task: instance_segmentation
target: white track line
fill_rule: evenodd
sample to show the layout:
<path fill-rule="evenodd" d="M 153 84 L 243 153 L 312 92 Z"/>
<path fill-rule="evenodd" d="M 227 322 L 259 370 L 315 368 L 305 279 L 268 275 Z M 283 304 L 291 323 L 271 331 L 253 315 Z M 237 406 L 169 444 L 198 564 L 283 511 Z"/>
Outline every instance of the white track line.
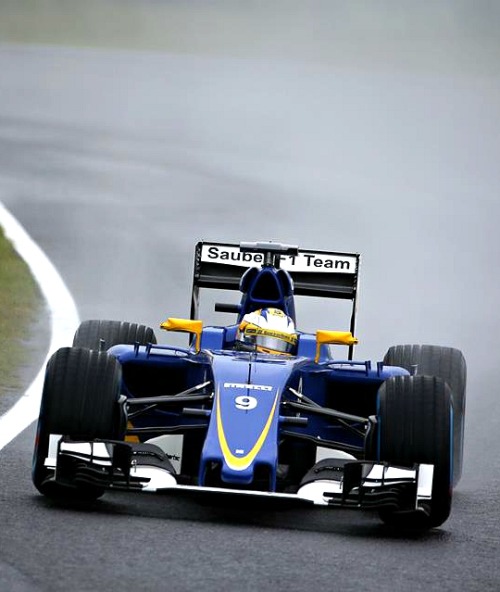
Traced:
<path fill-rule="evenodd" d="M 31 238 L 14 216 L 0 203 L 0 225 L 4 230 L 5 235 L 12 243 L 16 251 L 25 261 L 29 267 L 48 305 L 51 321 L 51 335 L 50 344 L 46 360 L 33 382 L 12 408 L 0 417 L 0 450 L 4 447 L 33 422 L 38 418 L 46 363 L 52 353 L 60 347 L 71 345 L 74 333 L 79 323 L 79 318 L 75 303 L 66 285 L 51 262 L 36 243 Z"/>

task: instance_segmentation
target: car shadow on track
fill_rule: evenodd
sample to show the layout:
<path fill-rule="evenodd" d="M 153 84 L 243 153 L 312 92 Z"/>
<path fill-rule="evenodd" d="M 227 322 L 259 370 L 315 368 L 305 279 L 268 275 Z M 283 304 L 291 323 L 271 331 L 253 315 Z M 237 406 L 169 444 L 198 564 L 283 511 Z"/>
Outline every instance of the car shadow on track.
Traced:
<path fill-rule="evenodd" d="M 94 502 L 55 502 L 42 497 L 36 497 L 36 504 L 47 509 L 75 513 L 89 513 L 95 515 L 138 517 L 165 520 L 201 522 L 229 526 L 280 529 L 344 535 L 350 537 L 397 539 L 424 541 L 448 540 L 452 534 L 446 524 L 441 528 L 423 532 L 394 530 L 382 524 L 376 513 L 341 509 L 301 508 L 292 508 L 280 509 L 261 502 L 229 504 L 225 500 L 223 504 L 205 503 L 164 495 L 113 492 Z"/>

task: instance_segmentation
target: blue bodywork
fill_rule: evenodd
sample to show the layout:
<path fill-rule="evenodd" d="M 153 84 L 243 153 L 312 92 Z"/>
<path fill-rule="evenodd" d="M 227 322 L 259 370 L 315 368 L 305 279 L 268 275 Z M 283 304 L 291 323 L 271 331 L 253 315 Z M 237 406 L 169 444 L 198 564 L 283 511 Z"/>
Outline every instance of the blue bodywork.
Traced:
<path fill-rule="evenodd" d="M 239 279 L 240 303 L 231 309 L 237 314 L 237 322 L 229 326 L 210 326 L 202 329 L 199 352 L 193 347 L 179 348 L 162 345 L 119 345 L 108 350 L 120 361 L 123 372 L 123 392 L 134 405 L 129 407 L 129 435 L 145 441 L 159 434 L 182 434 L 184 438 L 181 475 L 184 482 L 202 486 L 224 486 L 281 491 L 296 489 L 302 475 L 314 464 L 318 446 L 345 451 L 359 459 L 364 458 L 371 417 L 375 414 L 378 388 L 388 377 L 409 373 L 402 368 L 332 358 L 328 346 L 321 345 L 316 359 L 317 345 L 315 334 L 299 333 L 296 356 L 282 356 L 234 350 L 238 325 L 245 314 L 264 307 L 280 308 L 295 321 L 294 283 L 289 273 L 270 262 L 260 268 L 250 267 Z M 197 291 L 193 291 L 193 302 L 197 305 Z"/>
<path fill-rule="evenodd" d="M 116 346 L 108 350 L 119 359 L 123 369 L 123 390 L 128 398 L 175 395 L 207 382 L 214 398 L 201 404 L 197 401 L 186 411 L 186 404 L 159 406 L 134 418 L 131 432 L 146 441 L 153 433 L 185 433 L 185 447 L 192 445 L 198 460 L 190 463 L 192 473 L 190 481 L 199 485 L 214 484 L 214 466 L 217 474 L 215 482 L 235 486 L 251 486 L 255 479 L 264 479 L 268 491 L 281 489 L 278 476 L 279 466 L 291 464 L 285 457 L 304 454 L 304 466 L 314 464 L 314 448 L 318 445 L 343 449 L 363 459 L 367 423 L 351 421 L 349 426 L 318 413 L 301 410 L 302 422 L 295 424 L 297 412 L 288 406 L 296 397 L 290 396 L 290 389 L 303 392 L 320 407 L 366 418 L 375 413 L 378 387 L 391 376 L 408 374 L 405 369 L 378 364 L 373 367 L 370 362 L 338 361 L 329 357 L 328 349 L 324 346 L 319 363 L 314 363 L 315 337 L 302 333 L 299 338 L 299 356 L 289 357 L 236 351 L 229 349 L 203 349 L 208 344 L 223 345 L 226 332 L 232 333 L 232 328 L 208 327 L 203 332 L 201 351 L 163 346 Z"/>

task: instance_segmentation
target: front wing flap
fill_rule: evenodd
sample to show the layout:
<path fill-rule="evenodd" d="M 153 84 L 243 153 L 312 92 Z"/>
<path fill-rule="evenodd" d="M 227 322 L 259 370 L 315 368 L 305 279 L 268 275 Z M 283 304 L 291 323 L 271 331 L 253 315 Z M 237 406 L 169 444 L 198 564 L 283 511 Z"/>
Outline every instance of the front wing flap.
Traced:
<path fill-rule="evenodd" d="M 388 509 L 399 511 L 425 510 L 425 502 L 431 501 L 434 466 L 426 464 L 417 464 L 410 468 L 393 466 L 387 463 L 370 461 L 348 461 L 338 467 L 335 478 L 317 478 L 300 487 L 296 493 L 284 493 L 214 487 L 204 487 L 180 484 L 168 457 L 159 447 L 152 444 L 143 444 L 118 441 L 101 441 L 79 442 L 62 437 L 58 444 L 54 479 L 59 483 L 74 486 L 92 485 L 109 489 L 184 494 L 191 497 L 212 496 L 242 496 L 307 505 L 363 509 Z"/>

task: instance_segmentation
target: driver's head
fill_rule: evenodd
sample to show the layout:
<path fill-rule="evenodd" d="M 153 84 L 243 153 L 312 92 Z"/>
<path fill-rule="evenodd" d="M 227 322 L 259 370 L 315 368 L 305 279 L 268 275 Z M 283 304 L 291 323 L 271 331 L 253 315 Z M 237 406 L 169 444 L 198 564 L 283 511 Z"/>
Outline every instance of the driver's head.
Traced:
<path fill-rule="evenodd" d="M 245 315 L 240 323 L 236 340 L 246 346 L 255 346 L 256 351 L 274 354 L 295 355 L 298 339 L 293 320 L 280 310 L 275 308 L 264 308 Z"/>

